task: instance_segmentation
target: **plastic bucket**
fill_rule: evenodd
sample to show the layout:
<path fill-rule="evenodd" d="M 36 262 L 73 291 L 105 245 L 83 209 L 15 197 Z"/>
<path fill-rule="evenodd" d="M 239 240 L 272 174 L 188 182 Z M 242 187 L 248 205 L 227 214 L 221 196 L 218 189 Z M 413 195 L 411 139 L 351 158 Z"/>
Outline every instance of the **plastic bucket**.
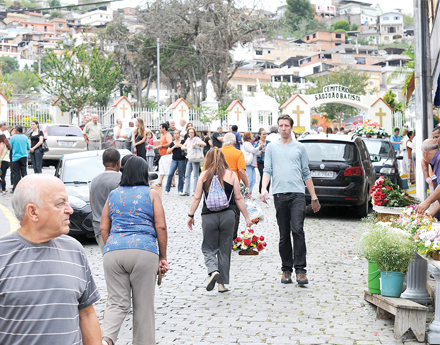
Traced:
<path fill-rule="evenodd" d="M 368 263 L 368 291 L 373 294 L 381 294 L 380 285 L 380 272 L 379 268 L 375 262 L 369 260 Z"/>
<path fill-rule="evenodd" d="M 400 297 L 402 290 L 405 275 L 404 273 L 388 271 L 381 271 L 381 295 L 389 297 Z"/>

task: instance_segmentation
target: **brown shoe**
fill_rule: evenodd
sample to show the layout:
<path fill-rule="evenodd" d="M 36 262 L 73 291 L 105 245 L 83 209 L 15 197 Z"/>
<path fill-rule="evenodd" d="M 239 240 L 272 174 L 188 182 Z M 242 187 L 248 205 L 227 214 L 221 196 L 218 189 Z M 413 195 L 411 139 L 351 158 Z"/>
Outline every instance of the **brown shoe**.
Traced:
<path fill-rule="evenodd" d="M 296 278 L 297 282 L 299 285 L 303 285 L 308 284 L 308 280 L 306 274 L 307 273 L 298 273 L 297 275 L 296 273 Z"/>
<path fill-rule="evenodd" d="M 292 283 L 291 274 L 291 272 L 289 271 L 283 271 L 281 281 L 281 283 L 285 284 L 289 284 Z"/>

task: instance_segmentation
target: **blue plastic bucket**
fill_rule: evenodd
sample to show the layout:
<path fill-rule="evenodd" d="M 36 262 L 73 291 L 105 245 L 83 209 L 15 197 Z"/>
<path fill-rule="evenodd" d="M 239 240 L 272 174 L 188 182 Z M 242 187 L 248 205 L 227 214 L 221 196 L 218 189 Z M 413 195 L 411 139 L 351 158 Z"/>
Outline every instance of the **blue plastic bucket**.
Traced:
<path fill-rule="evenodd" d="M 380 271 L 377 265 L 377 264 L 372 261 L 368 260 L 368 291 L 373 294 L 381 294 L 380 285 Z"/>
<path fill-rule="evenodd" d="M 402 291 L 405 274 L 404 273 L 388 271 L 381 271 L 381 295 L 389 297 L 400 297 Z"/>

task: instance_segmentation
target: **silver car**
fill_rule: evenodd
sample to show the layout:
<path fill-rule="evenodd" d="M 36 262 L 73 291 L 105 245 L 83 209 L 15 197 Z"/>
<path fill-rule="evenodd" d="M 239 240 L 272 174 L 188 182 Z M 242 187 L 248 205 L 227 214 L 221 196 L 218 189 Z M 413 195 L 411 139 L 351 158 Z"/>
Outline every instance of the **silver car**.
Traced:
<path fill-rule="evenodd" d="M 40 124 L 40 129 L 43 133 L 49 148 L 48 152 L 44 153 L 43 158 L 43 163 L 49 163 L 46 161 L 57 161 L 65 154 L 87 151 L 87 146 L 81 130 L 78 126 L 59 124 L 51 124 Z"/>

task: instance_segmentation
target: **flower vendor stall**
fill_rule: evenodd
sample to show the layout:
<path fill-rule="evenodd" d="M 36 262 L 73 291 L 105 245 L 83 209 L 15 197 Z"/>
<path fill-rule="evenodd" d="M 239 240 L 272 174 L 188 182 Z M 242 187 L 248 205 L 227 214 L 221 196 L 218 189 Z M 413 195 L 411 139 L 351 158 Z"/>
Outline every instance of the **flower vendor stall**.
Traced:
<path fill-rule="evenodd" d="M 372 120 L 368 120 L 364 122 L 360 121 L 353 122 L 354 127 L 355 125 L 354 132 L 359 135 L 364 135 L 368 137 L 376 136 L 377 137 L 387 137 L 388 135 L 383 127 L 381 127 L 379 123 L 375 122 L 370 121 Z"/>

